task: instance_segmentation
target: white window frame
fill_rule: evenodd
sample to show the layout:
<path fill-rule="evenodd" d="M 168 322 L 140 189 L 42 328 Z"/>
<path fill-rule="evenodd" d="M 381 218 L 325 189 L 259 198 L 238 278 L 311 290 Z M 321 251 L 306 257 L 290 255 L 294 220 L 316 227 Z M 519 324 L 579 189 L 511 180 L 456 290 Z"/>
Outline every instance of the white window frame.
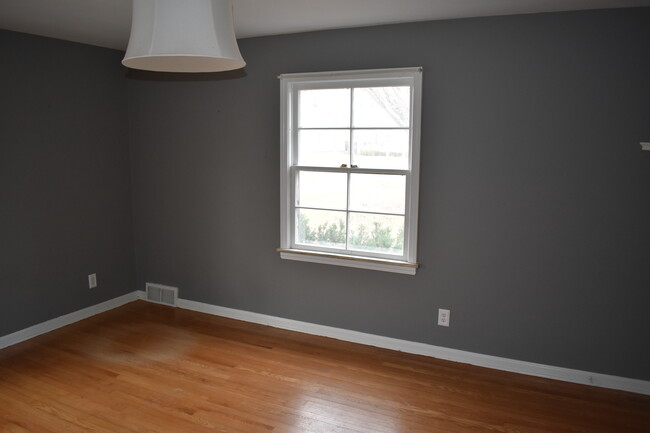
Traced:
<path fill-rule="evenodd" d="M 418 267 L 417 258 L 418 208 L 419 186 L 422 67 L 386 69 L 290 74 L 280 74 L 281 94 L 281 239 L 279 251 L 282 259 L 295 260 L 345 266 L 414 275 Z M 297 166 L 297 100 L 299 91 L 306 89 L 351 88 L 352 87 L 411 86 L 411 92 L 409 168 L 405 170 L 381 169 L 368 169 L 352 167 L 331 168 Z M 362 251 L 351 253 L 325 247 L 298 245 L 294 243 L 295 213 L 295 171 L 307 170 L 354 173 L 404 174 L 406 179 L 404 253 L 402 257 Z"/>

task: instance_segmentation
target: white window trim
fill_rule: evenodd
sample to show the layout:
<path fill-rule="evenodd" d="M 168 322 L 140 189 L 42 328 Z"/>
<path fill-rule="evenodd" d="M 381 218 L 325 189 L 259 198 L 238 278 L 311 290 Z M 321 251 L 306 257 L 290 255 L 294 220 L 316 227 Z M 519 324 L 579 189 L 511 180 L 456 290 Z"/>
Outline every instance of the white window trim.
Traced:
<path fill-rule="evenodd" d="M 420 155 L 421 98 L 422 90 L 422 67 L 386 69 L 287 74 L 280 75 L 281 85 L 281 189 L 280 193 L 281 209 L 281 235 L 279 251 L 282 259 L 295 260 L 392 272 L 414 275 L 419 266 L 417 262 L 417 239 Z M 411 165 L 407 179 L 407 192 L 405 206 L 406 229 L 404 243 L 405 249 L 404 260 L 395 260 L 385 257 L 373 257 L 364 255 L 360 251 L 359 255 L 343 254 L 331 251 L 317 251 L 301 249 L 292 245 L 291 233 L 294 220 L 292 216 L 293 184 L 291 172 L 293 164 L 292 146 L 294 139 L 293 131 L 295 131 L 292 113 L 295 95 L 300 88 L 309 88 L 317 86 L 319 82 L 326 82 L 328 88 L 339 86 L 344 87 L 354 86 L 359 81 L 366 81 L 374 79 L 380 83 L 386 80 L 403 80 L 413 87 L 411 105 L 411 124 L 410 159 Z"/>

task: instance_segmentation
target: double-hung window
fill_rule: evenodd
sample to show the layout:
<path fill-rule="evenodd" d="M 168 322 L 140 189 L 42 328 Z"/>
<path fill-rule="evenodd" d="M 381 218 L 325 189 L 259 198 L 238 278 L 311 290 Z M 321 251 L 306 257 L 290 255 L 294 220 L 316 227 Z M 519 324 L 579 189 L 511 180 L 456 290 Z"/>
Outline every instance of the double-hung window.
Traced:
<path fill-rule="evenodd" d="M 416 269 L 420 134 L 421 68 L 392 69 L 281 75 L 282 158 L 281 165 L 281 258 L 414 274 Z"/>

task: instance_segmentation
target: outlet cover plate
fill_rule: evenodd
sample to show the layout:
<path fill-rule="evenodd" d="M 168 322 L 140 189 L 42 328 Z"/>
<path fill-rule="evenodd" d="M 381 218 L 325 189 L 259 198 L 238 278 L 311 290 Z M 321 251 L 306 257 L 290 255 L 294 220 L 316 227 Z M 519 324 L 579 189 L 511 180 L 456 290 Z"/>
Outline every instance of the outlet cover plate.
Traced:
<path fill-rule="evenodd" d="M 438 312 L 438 325 L 441 326 L 449 327 L 450 325 L 450 310 L 446 309 L 439 309 Z"/>

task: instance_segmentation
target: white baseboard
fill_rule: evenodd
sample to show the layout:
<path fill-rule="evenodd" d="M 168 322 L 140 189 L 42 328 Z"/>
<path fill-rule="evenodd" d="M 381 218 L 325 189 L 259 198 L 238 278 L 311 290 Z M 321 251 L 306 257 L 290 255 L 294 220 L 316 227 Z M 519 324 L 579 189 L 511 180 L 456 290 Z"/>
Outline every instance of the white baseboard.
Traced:
<path fill-rule="evenodd" d="M 575 383 L 650 395 L 650 381 L 641 380 L 546 365 L 475 353 L 348 330 L 224 307 L 178 298 L 178 307 L 199 312 L 315 335 L 323 336 L 351 342 L 437 358 L 489 368 Z M 145 292 L 139 290 L 30 327 L 5 336 L 0 337 L 0 349 L 7 347 L 59 328 L 120 306 L 138 299 L 145 299 Z"/>
<path fill-rule="evenodd" d="M 351 342 L 410 353 L 500 370 L 575 383 L 650 395 L 650 381 L 622 377 L 546 365 L 475 353 L 359 332 L 282 318 L 182 299 L 178 299 L 178 307 L 199 312 L 310 334 L 328 337 Z"/>
<path fill-rule="evenodd" d="M 137 299 L 137 292 L 131 292 L 126 294 L 92 306 L 52 319 L 4 336 L 0 337 L 0 349 L 10 346 L 62 327 L 118 307 Z"/>

